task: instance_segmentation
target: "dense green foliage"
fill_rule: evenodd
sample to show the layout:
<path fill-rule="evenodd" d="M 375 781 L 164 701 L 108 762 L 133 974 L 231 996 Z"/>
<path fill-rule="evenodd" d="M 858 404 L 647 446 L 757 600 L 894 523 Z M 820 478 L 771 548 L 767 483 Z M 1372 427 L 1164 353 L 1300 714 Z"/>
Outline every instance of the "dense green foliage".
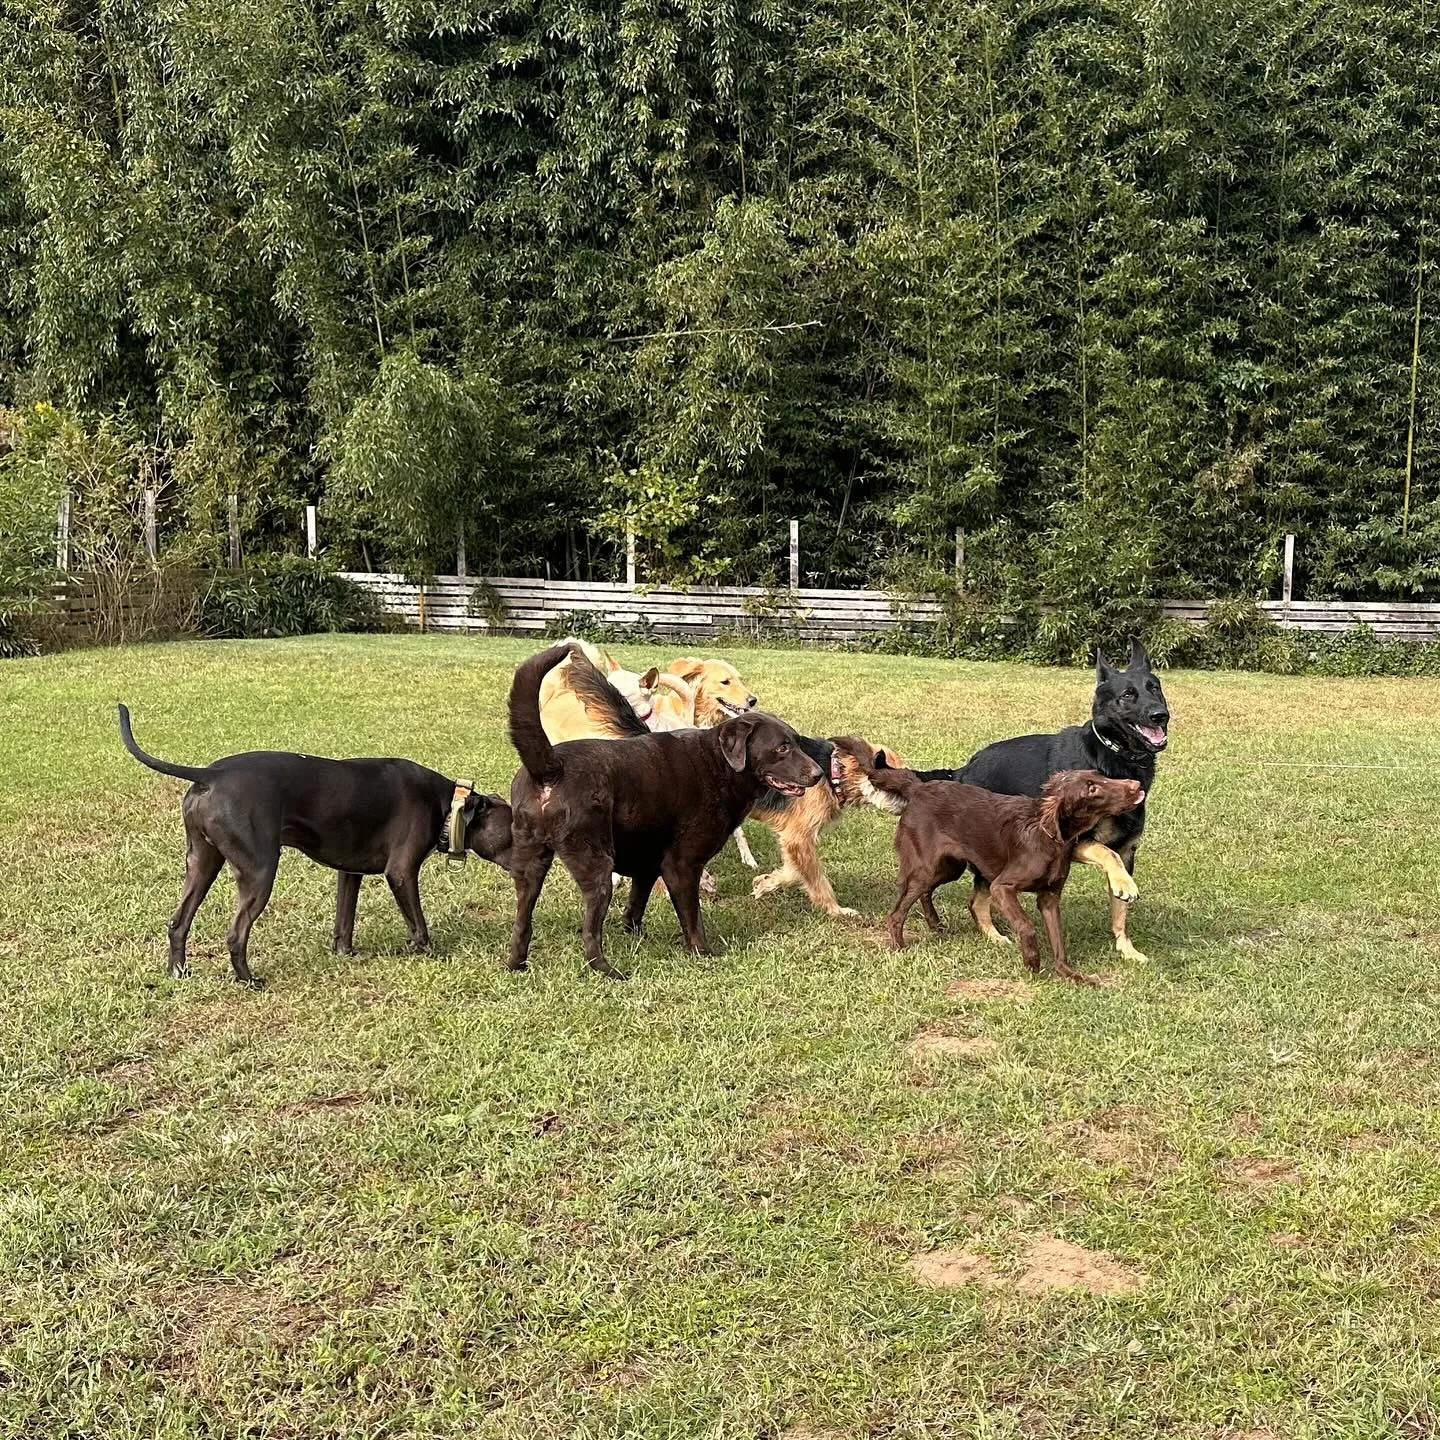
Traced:
<path fill-rule="evenodd" d="M 295 556 L 285 556 L 269 561 L 253 562 L 238 572 L 220 571 L 211 577 L 200 601 L 199 624 L 205 634 L 218 638 L 278 638 L 323 632 L 373 631 L 383 628 L 378 601 L 370 591 L 314 561 Z"/>
<path fill-rule="evenodd" d="M 472 571 L 613 576 L 631 524 L 646 576 L 770 581 L 781 571 L 787 517 L 800 516 L 807 582 L 949 584 L 955 527 L 967 530 L 967 590 L 997 604 L 1046 603 L 1046 647 L 1064 654 L 1158 595 L 1245 594 L 1273 584 L 1280 533 L 1297 531 L 1301 594 L 1413 596 L 1440 585 L 1440 521 L 1426 227 L 1439 135 L 1440 21 L 1425 0 L 1197 5 L 1191 0 L 841 0 L 656 3 L 303 0 L 32 0 L 0 10 L 0 400 L 51 403 L 91 432 L 119 425 L 146 437 L 168 489 L 166 527 L 197 549 L 224 550 L 224 495 L 239 492 L 248 551 L 297 547 L 303 504 L 319 500 L 325 542 L 344 561 L 448 570 L 462 533 Z"/>

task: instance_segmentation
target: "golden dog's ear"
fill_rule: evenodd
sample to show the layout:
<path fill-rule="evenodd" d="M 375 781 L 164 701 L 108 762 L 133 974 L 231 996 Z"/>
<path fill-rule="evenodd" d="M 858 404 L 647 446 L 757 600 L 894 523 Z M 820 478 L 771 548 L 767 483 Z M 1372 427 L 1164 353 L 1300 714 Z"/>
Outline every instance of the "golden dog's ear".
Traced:
<path fill-rule="evenodd" d="M 692 683 L 703 673 L 705 664 L 703 660 L 690 657 L 676 660 L 669 663 L 666 667 L 666 671 Z"/>
<path fill-rule="evenodd" d="M 746 768 L 748 741 L 752 727 L 740 717 L 723 723 L 717 730 L 722 754 L 732 769 L 742 771 Z"/>

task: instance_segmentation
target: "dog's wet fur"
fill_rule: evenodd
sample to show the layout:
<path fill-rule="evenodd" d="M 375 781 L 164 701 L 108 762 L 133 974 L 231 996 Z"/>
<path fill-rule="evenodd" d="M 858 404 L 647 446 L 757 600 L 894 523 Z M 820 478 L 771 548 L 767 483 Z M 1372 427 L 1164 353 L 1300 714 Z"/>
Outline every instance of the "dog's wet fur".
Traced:
<path fill-rule="evenodd" d="M 225 757 L 203 767 L 180 766 L 145 753 L 133 739 L 128 708 L 117 707 L 121 737 L 128 751 L 151 770 L 192 782 L 181 803 L 187 839 L 186 874 L 181 900 L 168 925 L 168 973 L 175 979 L 188 974 L 186 944 L 194 916 L 226 861 L 231 865 L 237 884 L 237 908 L 226 940 L 236 981 L 256 989 L 264 983 L 248 967 L 250 929 L 268 904 L 283 847 L 290 847 L 338 872 L 334 950 L 342 955 L 352 953 L 355 914 L 361 880 L 367 874 L 384 874 L 405 920 L 411 950 L 426 949 L 430 940 L 417 886 L 421 863 L 439 846 L 456 787 L 451 779 L 408 760 L 395 758 L 337 760 L 287 752 L 252 752 Z M 510 854 L 511 808 L 500 796 L 471 793 L 463 803 L 464 843 L 468 851 L 506 868 Z"/>
<path fill-rule="evenodd" d="M 632 877 L 625 928 L 638 933 L 655 880 L 663 877 L 687 945 L 698 954 L 709 951 L 700 916 L 699 891 L 702 869 L 768 788 L 798 796 L 823 778 L 821 768 L 806 754 L 795 731 L 778 718 L 754 709 L 707 729 L 653 733 L 620 740 L 578 740 L 552 745 L 540 724 L 538 697 L 544 675 L 572 651 L 562 644 L 531 657 L 516 672 L 509 700 L 510 735 L 523 767 L 512 783 L 513 841 L 509 867 L 516 883 L 517 911 L 508 965 L 521 970 L 528 964 L 534 908 L 554 858 L 558 856 L 579 885 L 584 901 L 584 949 L 592 969 L 611 978 L 624 978 L 603 956 L 603 923 L 611 902 L 613 872 Z M 589 662 L 576 650 L 571 670 Z"/>
<path fill-rule="evenodd" d="M 932 902 L 937 887 L 962 877 L 968 867 L 977 875 L 971 908 L 979 925 L 982 896 L 986 922 L 992 900 L 1014 929 L 1025 963 L 1032 972 L 1041 968 L 1035 927 L 1018 902 L 1020 893 L 1034 893 L 1049 939 L 1055 974 L 1074 981 L 1087 978 L 1068 966 L 1059 914 L 1060 896 L 1067 879 L 1077 843 L 1099 825 L 1128 813 L 1144 801 L 1145 792 L 1137 780 L 1108 778 L 1093 769 L 1060 771 L 1046 778 L 1039 797 L 1003 795 L 975 785 L 953 781 L 921 779 L 915 772 L 886 766 L 883 756 L 867 755 L 849 742 L 877 790 L 901 798 L 905 807 L 894 839 L 899 866 L 899 896 L 886 924 L 891 945 L 902 949 L 905 918 L 917 901 L 932 931 L 945 928 Z"/>

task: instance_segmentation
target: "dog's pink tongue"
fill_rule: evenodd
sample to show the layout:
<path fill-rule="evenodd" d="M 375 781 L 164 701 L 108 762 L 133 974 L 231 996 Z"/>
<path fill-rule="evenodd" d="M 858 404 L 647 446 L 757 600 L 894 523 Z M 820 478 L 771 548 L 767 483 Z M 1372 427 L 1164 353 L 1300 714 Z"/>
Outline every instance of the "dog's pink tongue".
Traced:
<path fill-rule="evenodd" d="M 1157 726 L 1139 726 L 1139 733 L 1150 742 L 1157 745 L 1163 742 L 1166 738 L 1164 730 Z"/>

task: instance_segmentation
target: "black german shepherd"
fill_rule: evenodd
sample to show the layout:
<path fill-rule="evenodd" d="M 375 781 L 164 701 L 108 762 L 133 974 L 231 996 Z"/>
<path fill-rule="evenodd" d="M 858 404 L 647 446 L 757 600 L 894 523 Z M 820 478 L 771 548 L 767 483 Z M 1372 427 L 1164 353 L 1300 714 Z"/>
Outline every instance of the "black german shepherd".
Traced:
<path fill-rule="evenodd" d="M 915 772 L 925 779 L 958 780 L 1004 794 L 1038 797 L 1048 777 L 1062 770 L 1094 769 L 1109 777 L 1139 781 L 1148 795 L 1154 780 L 1157 754 L 1166 747 L 1170 716 L 1159 678 L 1153 673 L 1144 645 L 1132 640 L 1127 666 L 1118 669 L 1097 651 L 1097 681 L 1090 723 L 1053 733 L 1023 736 L 986 745 L 959 769 Z M 1074 859 L 1104 870 L 1111 893 L 1111 927 L 1117 951 L 1128 959 L 1145 960 L 1126 935 L 1127 905 L 1138 895 L 1133 880 L 1136 852 L 1145 826 L 1145 802 L 1105 821 L 1076 849 Z M 988 886 L 980 878 L 975 918 L 989 938 L 1004 943 L 989 919 Z"/>

